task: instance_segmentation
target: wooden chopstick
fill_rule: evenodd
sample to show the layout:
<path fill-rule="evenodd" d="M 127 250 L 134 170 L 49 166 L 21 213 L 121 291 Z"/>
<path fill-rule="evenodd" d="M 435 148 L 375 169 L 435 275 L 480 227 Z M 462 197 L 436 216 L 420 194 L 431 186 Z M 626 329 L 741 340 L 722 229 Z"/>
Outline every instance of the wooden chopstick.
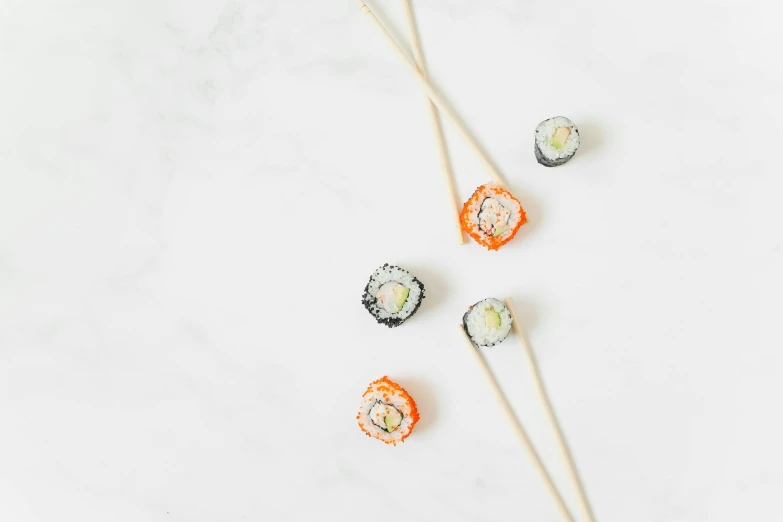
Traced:
<path fill-rule="evenodd" d="M 503 301 L 512 318 L 512 327 L 523 349 L 523 353 L 526 359 L 527 365 L 543 408 L 558 445 L 562 457 L 568 470 L 568 474 L 574 488 L 578 494 L 581 509 L 588 522 L 595 522 L 594 516 L 586 495 L 583 484 L 579 475 L 571 452 L 567 444 L 543 383 L 533 352 L 527 342 L 514 310 L 512 301 L 508 297 Z"/>
<path fill-rule="evenodd" d="M 449 121 L 477 155 L 495 183 L 502 187 L 506 186 L 502 175 L 467 129 L 465 125 L 424 75 L 418 69 L 416 65 L 408 56 L 369 8 L 362 0 L 356 0 L 360 9 L 381 34 L 411 73 L 434 104 Z"/>
<path fill-rule="evenodd" d="M 459 329 L 475 358 L 477 364 L 481 369 L 486 380 L 492 389 L 500 406 L 503 410 L 507 419 L 519 441 L 526 450 L 535 467 L 540 475 L 557 506 L 565 522 L 575 522 L 543 462 L 531 442 L 523 426 L 514 413 L 482 355 L 477 347 L 470 338 L 464 328 L 460 325 Z"/>
<path fill-rule="evenodd" d="M 465 243 L 459 215 L 462 204 L 459 198 L 443 133 L 437 109 L 428 97 L 426 103 L 433 134 L 436 140 L 439 153 L 440 164 L 444 179 L 446 183 L 449 196 L 449 203 L 452 209 L 452 218 L 454 223 L 459 244 Z M 422 51 L 412 7 L 411 0 L 401 0 L 403 6 L 410 43 L 415 63 L 420 74 L 427 78 L 426 64 Z"/>

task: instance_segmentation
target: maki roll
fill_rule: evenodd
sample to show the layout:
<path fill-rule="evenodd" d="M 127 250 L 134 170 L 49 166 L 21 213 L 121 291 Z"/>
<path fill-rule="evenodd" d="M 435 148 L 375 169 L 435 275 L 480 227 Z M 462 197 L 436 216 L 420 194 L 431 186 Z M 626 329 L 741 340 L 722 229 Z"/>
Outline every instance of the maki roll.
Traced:
<path fill-rule="evenodd" d="M 490 183 L 479 187 L 464 205 L 460 215 L 460 222 L 462 227 L 476 242 L 490 250 L 496 250 L 514 237 L 519 229 L 526 221 L 526 215 L 519 201 L 509 192 L 496 184 Z"/>
<path fill-rule="evenodd" d="M 396 266 L 385 264 L 374 272 L 364 290 L 362 301 L 363 305 L 379 324 L 384 324 L 390 328 L 398 326 L 414 314 L 418 309 L 424 296 L 424 288 L 422 283 L 415 277 L 407 271 Z"/>
<path fill-rule="evenodd" d="M 534 150 L 537 161 L 542 165 L 549 167 L 562 165 L 569 161 L 575 154 L 580 144 L 579 132 L 575 124 L 569 118 L 559 116 L 542 121 L 535 130 L 535 145 Z"/>
<path fill-rule="evenodd" d="M 478 346 L 493 346 L 502 342 L 507 336 L 511 328 L 512 318 L 510 312 L 502 302 L 493 298 L 487 298 L 472 305 L 463 317 L 463 327 L 473 342 Z"/>
<path fill-rule="evenodd" d="M 408 392 L 396 383 L 385 376 L 370 384 L 362 397 L 362 402 L 356 418 L 361 429 L 369 436 L 380 440 L 387 444 L 396 445 L 397 442 L 402 442 L 409 436 L 419 419 L 419 415 L 415 402 Z"/>

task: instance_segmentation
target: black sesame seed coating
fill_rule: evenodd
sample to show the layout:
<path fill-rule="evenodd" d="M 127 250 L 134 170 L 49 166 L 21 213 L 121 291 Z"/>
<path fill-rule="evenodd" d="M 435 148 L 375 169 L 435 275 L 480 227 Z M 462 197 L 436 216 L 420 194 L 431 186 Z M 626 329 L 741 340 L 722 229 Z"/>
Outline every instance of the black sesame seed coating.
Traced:
<path fill-rule="evenodd" d="M 424 285 L 414 276 L 405 270 L 397 266 L 385 263 L 379 270 L 397 269 L 406 273 L 412 277 L 413 284 L 417 285 L 420 290 L 420 297 L 414 308 L 406 318 L 393 317 L 385 318 L 381 318 L 375 313 L 378 309 L 375 296 L 369 292 L 369 287 L 373 280 L 373 276 L 377 270 L 373 273 L 364 289 L 362 303 L 365 308 L 379 324 L 383 324 L 390 328 L 396 327 L 400 325 L 415 314 L 418 310 L 425 295 Z"/>

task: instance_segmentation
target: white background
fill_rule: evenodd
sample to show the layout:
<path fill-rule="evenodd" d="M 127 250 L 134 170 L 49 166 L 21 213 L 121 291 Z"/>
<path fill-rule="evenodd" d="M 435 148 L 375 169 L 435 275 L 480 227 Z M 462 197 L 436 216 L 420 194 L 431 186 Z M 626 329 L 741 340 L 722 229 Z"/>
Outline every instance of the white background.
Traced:
<path fill-rule="evenodd" d="M 514 297 L 600 522 L 775 520 L 781 511 L 782 468 L 781 203 L 781 9 L 777 2 L 670 0 L 640 3 L 611 0 L 414 2 L 433 79 L 490 152 L 531 220 L 500 253 L 456 244 L 423 98 L 408 74 L 352 2 L 86 0 L 70 2 L 5 0 L 0 24 L 0 521 L 217 521 L 264 520 L 559 521 L 558 513 L 509 428 L 455 328 L 467 306 L 485 296 Z M 353 417 L 366 384 L 385 374 L 400 382 L 417 399 L 422 419 L 407 443 L 393 448 L 363 436 Z M 486 356 L 575 512 L 576 504 L 527 375 L 517 340 L 512 336 Z M 367 277 L 383 262 L 400 264 L 422 280 L 428 294 L 417 316 L 393 331 L 374 323 L 359 301 Z M 531 151 L 536 123 L 562 113 L 578 123 L 583 143 L 574 161 L 555 170 L 538 166 Z M 488 176 L 450 127 L 446 132 L 463 200 Z M 397 36 L 405 33 L 398 1 L 371 3 Z"/>

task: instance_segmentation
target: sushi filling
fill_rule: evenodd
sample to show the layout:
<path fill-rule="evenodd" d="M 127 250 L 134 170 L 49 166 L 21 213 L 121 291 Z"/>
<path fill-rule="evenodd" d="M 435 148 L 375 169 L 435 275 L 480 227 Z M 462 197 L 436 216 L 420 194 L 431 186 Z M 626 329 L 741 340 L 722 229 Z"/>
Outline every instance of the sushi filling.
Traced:
<path fill-rule="evenodd" d="M 572 131 L 567 127 L 557 127 L 554 133 L 550 142 L 552 146 L 558 150 L 562 149 Z"/>
<path fill-rule="evenodd" d="M 403 308 L 408 298 L 410 289 L 396 281 L 390 281 L 381 285 L 375 296 L 377 302 L 377 306 L 382 309 L 391 314 L 396 314 Z"/>
<path fill-rule="evenodd" d="M 500 315 L 496 312 L 490 308 L 488 308 L 485 313 L 484 322 L 486 327 L 490 329 L 496 329 L 500 326 L 501 322 Z"/>
<path fill-rule="evenodd" d="M 403 419 L 403 414 L 395 407 L 381 401 L 376 401 L 370 410 L 369 415 L 372 423 L 379 428 L 389 433 L 392 433 L 399 428 Z"/>
<path fill-rule="evenodd" d="M 481 208 L 478 214 L 479 228 L 489 237 L 493 237 L 498 236 L 505 232 L 509 229 L 509 221 L 512 213 L 501 203 L 497 200 L 493 198 L 486 198 L 482 203 Z"/>

